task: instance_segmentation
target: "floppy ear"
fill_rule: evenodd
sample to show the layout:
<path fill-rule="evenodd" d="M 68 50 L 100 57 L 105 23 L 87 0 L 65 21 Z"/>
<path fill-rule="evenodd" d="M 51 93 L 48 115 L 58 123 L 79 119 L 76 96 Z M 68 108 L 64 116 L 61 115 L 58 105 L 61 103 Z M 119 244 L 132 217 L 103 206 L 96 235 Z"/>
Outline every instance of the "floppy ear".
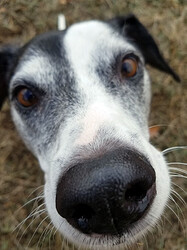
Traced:
<path fill-rule="evenodd" d="M 149 64 L 154 67 L 169 74 L 173 76 L 173 77 L 176 81 L 180 82 L 180 79 L 178 75 L 172 70 L 163 57 L 160 52 L 154 40 L 147 30 L 133 14 L 123 17 L 119 17 L 109 20 L 109 23 L 119 30 L 132 43 L 140 50 L 144 57 L 145 61 L 145 63 Z"/>
<path fill-rule="evenodd" d="M 8 94 L 8 83 L 9 85 L 10 78 L 13 72 L 13 67 L 14 67 L 18 52 L 18 49 L 14 47 L 10 46 L 7 46 L 0 49 L 0 110 L 1 108 L 3 103 Z"/>

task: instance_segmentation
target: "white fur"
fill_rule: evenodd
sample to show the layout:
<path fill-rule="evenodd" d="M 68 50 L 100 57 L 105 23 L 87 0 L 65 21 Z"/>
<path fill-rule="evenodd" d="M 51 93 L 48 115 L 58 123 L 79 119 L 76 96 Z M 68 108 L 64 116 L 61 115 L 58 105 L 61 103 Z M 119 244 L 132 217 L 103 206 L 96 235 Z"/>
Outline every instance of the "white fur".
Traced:
<path fill-rule="evenodd" d="M 89 22 L 72 26 L 66 35 L 65 42 L 66 51 L 78 82 L 78 89 L 81 94 L 84 101 L 82 107 L 77 110 L 77 115 L 69 119 L 65 128 L 61 129 L 58 142 L 58 150 L 53 149 L 50 160 L 54 161 L 63 156 L 64 160 L 64 165 L 51 165 L 46 178 L 45 195 L 46 205 L 52 220 L 58 230 L 70 240 L 78 245 L 87 246 L 99 249 L 114 249 L 113 244 L 118 240 L 114 237 L 110 237 L 91 235 L 84 235 L 79 232 L 68 224 L 65 219 L 59 216 L 55 208 L 56 187 L 59 176 L 63 171 L 63 169 L 68 161 L 72 156 L 71 152 L 78 145 L 86 145 L 94 141 L 100 127 L 104 128 L 107 133 L 108 137 L 120 139 L 123 143 L 147 156 L 156 173 L 156 184 L 157 194 L 148 214 L 144 219 L 140 219 L 132 229 L 130 233 L 121 237 L 121 244 L 128 245 L 147 232 L 157 222 L 162 213 L 169 195 L 170 185 L 167 166 L 160 152 L 155 149 L 148 141 L 148 137 L 147 126 L 143 132 L 142 130 L 128 111 L 125 113 L 120 105 L 111 96 L 107 95 L 100 81 L 94 73 L 94 59 L 94 54 L 98 47 L 107 40 L 111 42 L 107 44 L 113 50 L 122 47 L 132 50 L 134 49 L 131 45 L 123 41 L 118 37 L 111 33 L 111 31 L 105 24 L 98 22 Z M 76 126 L 80 124 L 83 128 L 82 132 L 74 142 L 71 141 L 71 129 Z M 145 71 L 145 84 L 149 90 L 149 78 Z M 40 164 L 45 164 L 42 160 Z M 109 59 L 111 55 L 107 55 Z"/>
<path fill-rule="evenodd" d="M 41 84 L 43 83 L 43 79 L 45 79 L 46 70 L 44 69 L 48 68 L 52 73 L 54 70 L 52 64 L 47 56 L 41 55 L 41 52 L 32 50 L 34 51 L 33 52 L 32 57 L 31 55 L 28 62 L 28 60 L 24 60 L 23 63 L 21 63 L 17 69 L 15 74 L 12 79 L 11 82 L 10 87 L 11 85 L 10 92 L 11 92 L 13 86 L 14 88 L 13 82 L 17 82 L 21 81 L 22 83 L 22 79 L 27 79 L 31 78 L 32 79 L 36 79 L 36 84 Z M 48 83 L 53 82 L 54 82 L 54 77 L 53 79 L 54 74 L 50 74 L 49 76 L 48 74 Z M 45 85 L 42 86 L 45 87 Z"/>

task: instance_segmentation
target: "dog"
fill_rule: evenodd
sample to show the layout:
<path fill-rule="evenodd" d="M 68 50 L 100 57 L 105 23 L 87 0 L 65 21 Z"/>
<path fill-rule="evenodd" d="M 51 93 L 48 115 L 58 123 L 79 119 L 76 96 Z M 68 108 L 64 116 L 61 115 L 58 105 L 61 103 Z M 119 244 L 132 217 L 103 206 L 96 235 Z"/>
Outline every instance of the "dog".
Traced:
<path fill-rule="evenodd" d="M 0 49 L 0 106 L 2 106 L 5 98 L 9 97 L 12 117 L 17 129 L 26 145 L 37 158 L 45 175 L 45 185 L 44 189 L 45 203 L 49 215 L 54 225 L 59 232 L 77 246 L 90 249 L 114 249 L 120 247 L 127 247 L 133 244 L 155 226 L 164 211 L 170 192 L 170 179 L 166 162 L 161 152 L 149 143 L 148 119 L 150 108 L 151 93 L 150 80 L 145 65 L 148 64 L 172 76 L 176 81 L 180 81 L 179 77 L 170 67 L 161 54 L 154 40 L 147 30 L 134 15 L 118 17 L 105 21 L 94 20 L 77 23 L 62 31 L 52 31 L 37 36 L 22 47 L 5 46 Z"/>

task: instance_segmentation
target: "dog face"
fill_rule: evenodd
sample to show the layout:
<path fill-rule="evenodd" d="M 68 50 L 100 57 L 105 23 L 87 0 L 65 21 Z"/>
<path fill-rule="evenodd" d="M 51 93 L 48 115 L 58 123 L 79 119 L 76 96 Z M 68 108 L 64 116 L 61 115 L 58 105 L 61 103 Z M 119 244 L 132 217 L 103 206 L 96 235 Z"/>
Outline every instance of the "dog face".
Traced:
<path fill-rule="evenodd" d="M 11 107 L 12 117 L 21 136 L 27 146 L 39 160 L 41 167 L 45 174 L 45 201 L 47 209 L 53 223 L 62 234 L 77 245 L 110 249 L 121 244 L 130 245 L 151 228 L 157 222 L 165 207 L 170 191 L 170 183 L 167 166 L 161 153 L 149 143 L 148 120 L 150 101 L 150 83 L 148 74 L 145 67 L 145 62 L 172 75 L 176 80 L 180 79 L 165 62 L 152 38 L 144 27 L 133 15 L 125 17 L 112 19 L 106 22 L 94 21 L 83 22 L 74 25 L 62 32 L 51 32 L 36 37 L 22 48 L 16 49 L 5 48 L 0 54 L 1 76 L 1 105 L 8 92 Z"/>

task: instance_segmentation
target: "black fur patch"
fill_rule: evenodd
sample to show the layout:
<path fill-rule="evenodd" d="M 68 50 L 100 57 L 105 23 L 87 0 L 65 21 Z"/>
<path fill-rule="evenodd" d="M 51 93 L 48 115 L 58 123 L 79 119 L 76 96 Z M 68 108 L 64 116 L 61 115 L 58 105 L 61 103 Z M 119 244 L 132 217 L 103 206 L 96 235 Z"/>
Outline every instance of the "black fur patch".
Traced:
<path fill-rule="evenodd" d="M 3 47 L 0 51 L 0 110 L 2 106 L 4 101 L 8 94 L 8 86 L 9 80 L 13 72 L 13 68 L 17 57 L 18 51 L 18 49 L 14 47 L 10 46 L 5 46 L 7 47 Z"/>

